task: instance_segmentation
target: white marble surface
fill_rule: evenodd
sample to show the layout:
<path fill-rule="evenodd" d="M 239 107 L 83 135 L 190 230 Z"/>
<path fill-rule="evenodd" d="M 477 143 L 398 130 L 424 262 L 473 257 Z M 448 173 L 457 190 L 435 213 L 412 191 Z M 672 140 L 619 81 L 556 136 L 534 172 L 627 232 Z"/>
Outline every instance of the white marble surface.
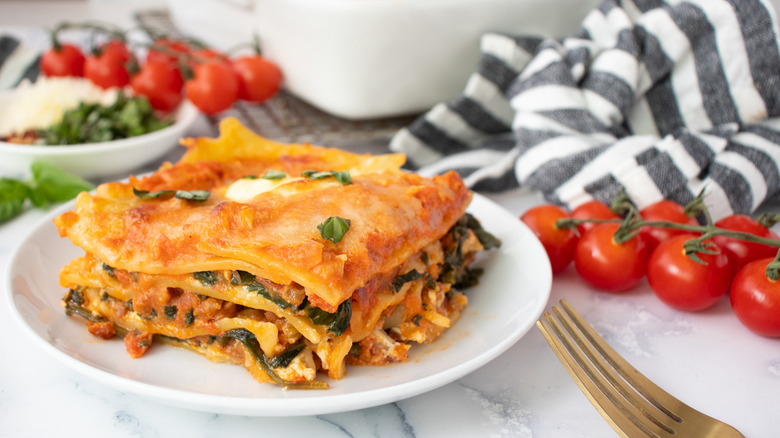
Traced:
<path fill-rule="evenodd" d="M 383 406 L 358 411 L 310 417 L 269 418 L 232 416 L 192 411 L 157 403 L 107 387 L 75 372 L 44 352 L 18 326 L 2 298 L 0 309 L 0 387 L 0 437 L 196 437 L 243 436 L 394 437 L 482 436 L 489 437 L 598 437 L 616 435 L 585 398 L 535 328 L 510 349 L 484 367 L 455 382 L 425 394 Z M 745 330 L 732 314 L 727 298 L 708 311 L 692 314 L 672 310 L 656 299 L 646 283 L 624 295 L 613 295 L 594 291 L 583 284 L 571 267 L 553 280 L 550 304 L 566 297 L 619 352 L 642 372 L 688 404 L 737 427 L 748 437 L 769 438 L 780 436 L 780 340 L 764 339 Z M 7 262 L 11 251 L 45 212 L 40 210 L 30 210 L 0 227 L 0 293 L 6 295 Z M 42 16 L 45 2 L 0 2 L 0 25 L 46 24 L 64 15 Z M 516 216 L 541 200 L 531 193 L 516 192 L 490 196 Z M 78 14 L 80 7 L 100 16 L 102 10 L 94 5 L 54 9 L 59 14 Z M 127 6 L 111 12 L 120 20 L 128 10 Z M 25 5 L 38 11 L 31 15 Z M 520 283 L 506 288 L 523 288 Z"/>

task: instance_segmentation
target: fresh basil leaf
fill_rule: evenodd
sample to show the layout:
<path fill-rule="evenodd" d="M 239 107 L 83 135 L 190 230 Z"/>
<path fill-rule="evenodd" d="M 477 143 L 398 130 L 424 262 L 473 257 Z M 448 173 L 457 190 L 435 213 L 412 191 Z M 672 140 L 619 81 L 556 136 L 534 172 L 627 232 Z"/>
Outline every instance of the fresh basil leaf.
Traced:
<path fill-rule="evenodd" d="M 133 194 L 141 199 L 155 199 L 172 195 L 177 198 L 186 200 L 201 201 L 207 200 L 210 196 L 210 192 L 207 190 L 194 190 L 190 191 L 178 190 L 166 190 L 151 192 L 134 188 L 133 189 Z"/>
<path fill-rule="evenodd" d="M 331 171 L 331 173 L 335 179 L 336 179 L 344 185 L 347 185 L 352 184 L 352 180 L 349 171 L 341 171 L 339 172 Z"/>
<path fill-rule="evenodd" d="M 323 171 L 307 170 L 301 173 L 303 177 L 315 180 L 333 177 L 343 184 L 345 185 L 352 184 L 352 180 L 349 171 Z"/>
<path fill-rule="evenodd" d="M 74 175 L 72 175 L 49 163 L 37 161 L 30 166 L 33 176 L 31 188 L 30 198 L 37 207 L 42 201 L 49 203 L 64 202 L 72 199 L 82 191 L 88 191 L 93 189 L 94 185 Z"/>
<path fill-rule="evenodd" d="M 302 174 L 304 177 L 315 180 L 327 178 L 332 176 L 331 172 L 321 171 L 323 172 L 311 171 L 304 171 Z"/>
<path fill-rule="evenodd" d="M 177 190 L 174 196 L 177 198 L 186 200 L 199 201 L 199 202 L 206 201 L 210 196 L 210 192 L 207 190 L 195 190 L 189 191 Z"/>
<path fill-rule="evenodd" d="M 246 175 L 242 177 L 242 179 L 255 180 L 259 178 L 255 175 Z"/>
<path fill-rule="evenodd" d="M 335 243 L 340 242 L 351 226 L 351 221 L 348 219 L 341 218 L 337 216 L 331 216 L 322 223 L 317 226 L 317 228 L 320 232 L 322 238 L 329 240 Z"/>
<path fill-rule="evenodd" d="M 30 190 L 24 183 L 10 178 L 0 178 L 0 223 L 7 221 L 21 213 L 24 203 L 28 196 Z"/>
<path fill-rule="evenodd" d="M 175 194 L 175 190 L 165 190 L 152 192 L 133 188 L 133 194 L 137 197 L 141 199 L 155 199 L 163 196 L 167 196 Z"/>
<path fill-rule="evenodd" d="M 336 312 L 332 313 L 327 312 L 317 307 L 311 306 L 308 307 L 308 315 L 314 324 L 328 326 L 327 331 L 334 334 L 336 336 L 340 336 L 345 332 L 349 325 L 351 320 L 352 310 L 351 300 L 349 299 L 340 304 Z"/>
<path fill-rule="evenodd" d="M 279 170 L 271 169 L 266 172 L 266 174 L 261 178 L 271 180 L 278 180 L 283 179 L 287 176 L 285 172 Z"/>

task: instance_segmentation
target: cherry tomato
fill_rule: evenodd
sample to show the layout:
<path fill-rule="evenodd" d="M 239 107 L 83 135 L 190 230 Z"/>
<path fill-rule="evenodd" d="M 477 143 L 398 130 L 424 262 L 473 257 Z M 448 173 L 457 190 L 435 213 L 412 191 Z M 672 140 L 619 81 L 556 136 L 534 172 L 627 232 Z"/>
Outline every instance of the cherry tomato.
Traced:
<path fill-rule="evenodd" d="M 731 279 L 731 269 L 728 258 L 721 250 L 716 254 L 698 253 L 699 258 L 707 264 L 698 263 L 685 254 L 683 245 L 686 241 L 697 238 L 692 234 L 680 234 L 660 243 L 652 253 L 648 262 L 647 274 L 649 284 L 657 296 L 668 305 L 675 308 L 688 311 L 699 311 L 710 307 L 716 303 L 728 290 Z"/>
<path fill-rule="evenodd" d="M 281 86 L 282 78 L 282 73 L 277 65 L 258 55 L 241 57 L 233 61 L 233 66 L 239 77 L 239 98 L 243 100 L 257 103 L 261 103 L 275 95 Z"/>
<path fill-rule="evenodd" d="M 780 248 L 764 244 L 746 241 L 720 235 L 714 236 L 712 240 L 721 248 L 728 257 L 731 263 L 733 273 L 737 273 L 743 266 L 752 261 L 768 257 L 774 257 Z M 723 218 L 715 223 L 715 227 L 741 232 L 749 233 L 761 237 L 770 239 L 779 240 L 778 235 L 768 228 L 763 226 L 749 216 L 737 214 Z"/>
<path fill-rule="evenodd" d="M 616 243 L 613 236 L 621 225 L 616 223 L 604 223 L 596 226 L 581 236 L 577 245 L 574 257 L 575 268 L 580 276 L 593 287 L 603 291 L 615 293 L 623 292 L 631 289 L 637 285 L 645 275 L 649 251 L 643 236 L 639 234 L 623 243 Z"/>
<path fill-rule="evenodd" d="M 130 58 L 129 50 L 119 41 L 112 41 L 101 47 L 95 54 L 87 56 L 84 67 L 84 76 L 97 86 L 106 89 L 116 87 L 123 87 L 129 84 L 130 78 L 127 69 L 127 64 Z"/>
<path fill-rule="evenodd" d="M 184 81 L 179 70 L 170 64 L 165 62 L 155 61 L 145 63 L 139 73 L 131 79 L 131 86 L 135 94 L 146 96 L 152 107 L 156 110 L 167 112 L 176 109 L 183 99 L 182 88 L 183 90 Z"/>
<path fill-rule="evenodd" d="M 188 64 L 192 69 L 198 64 L 211 60 L 218 60 L 229 64 L 231 61 L 227 56 L 220 52 L 216 50 L 207 48 L 203 48 L 190 52 L 190 59 L 188 60 Z"/>
<path fill-rule="evenodd" d="M 185 91 L 188 99 L 205 114 L 214 114 L 227 109 L 237 101 L 239 87 L 237 76 L 229 64 L 219 61 L 212 60 L 196 65 L 194 69 L 194 78 L 185 82 Z"/>
<path fill-rule="evenodd" d="M 618 215 L 611 210 L 607 205 L 599 201 L 593 200 L 584 203 L 575 208 L 571 213 L 571 218 L 582 219 L 600 219 L 604 220 L 615 219 L 622 219 Z M 594 222 L 587 222 L 576 227 L 581 235 L 593 228 L 598 224 Z"/>
<path fill-rule="evenodd" d="M 192 49 L 189 44 L 184 41 L 167 38 L 161 38 L 154 41 L 153 46 L 148 50 L 147 55 L 146 62 L 160 62 L 178 65 L 179 61 L 178 55 L 182 55 L 190 53 Z"/>
<path fill-rule="evenodd" d="M 642 219 L 649 221 L 665 221 L 690 225 L 698 225 L 698 221 L 694 218 L 685 215 L 683 206 L 673 201 L 667 200 L 661 200 L 646 207 L 639 212 Z M 640 232 L 645 238 L 652 251 L 659 243 L 668 239 L 676 235 L 692 233 L 689 231 L 674 229 L 645 226 L 640 229 Z"/>
<path fill-rule="evenodd" d="M 131 53 L 126 44 L 119 40 L 111 40 L 106 43 L 100 46 L 99 53 L 105 54 L 107 53 L 117 57 L 125 62 L 129 61 L 131 57 Z"/>
<path fill-rule="evenodd" d="M 766 274 L 766 267 L 774 258 L 765 258 L 748 263 L 737 273 L 732 282 L 730 293 L 730 300 L 734 311 L 740 321 L 750 330 L 761 335 L 771 337 L 780 337 L 780 282 L 769 279 Z"/>
<path fill-rule="evenodd" d="M 60 48 L 49 48 L 42 56 L 40 62 L 40 67 L 43 74 L 49 77 L 57 77 L 66 76 L 81 77 L 84 73 L 84 68 L 85 56 L 79 48 L 71 44 L 61 44 Z"/>
<path fill-rule="evenodd" d="M 526 211 L 520 218 L 539 239 L 547 253 L 554 274 L 564 270 L 572 261 L 578 238 L 573 229 L 556 227 L 556 220 L 569 217 L 568 213 L 558 206 L 546 204 L 533 207 Z"/>

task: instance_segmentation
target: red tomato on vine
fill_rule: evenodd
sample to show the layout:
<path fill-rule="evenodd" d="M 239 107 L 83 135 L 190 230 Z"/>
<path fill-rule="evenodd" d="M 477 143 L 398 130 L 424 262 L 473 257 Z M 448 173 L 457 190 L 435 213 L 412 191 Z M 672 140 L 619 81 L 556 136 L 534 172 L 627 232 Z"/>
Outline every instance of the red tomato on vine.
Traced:
<path fill-rule="evenodd" d="M 252 56 L 243 56 L 233 61 L 233 67 L 239 78 L 239 98 L 243 100 L 257 103 L 261 103 L 274 96 L 278 91 L 282 82 L 282 75 L 281 71 L 277 65 L 258 55 Z"/>
<path fill-rule="evenodd" d="M 650 221 L 665 221 L 689 225 L 698 225 L 698 221 L 684 213 L 684 207 L 676 202 L 668 200 L 661 200 L 642 209 L 639 213 L 643 220 Z M 690 233 L 689 231 L 674 229 L 646 226 L 642 226 L 640 233 L 643 235 L 651 249 L 655 248 L 659 243 L 677 235 Z"/>
<path fill-rule="evenodd" d="M 130 78 L 127 68 L 127 64 L 130 59 L 130 53 L 126 46 L 120 41 L 114 40 L 99 48 L 96 53 L 87 57 L 84 66 L 84 76 L 97 86 L 106 89 L 116 87 L 123 87 L 129 84 Z"/>
<path fill-rule="evenodd" d="M 765 258 L 748 263 L 737 273 L 732 282 L 730 293 L 730 299 L 733 310 L 740 321 L 749 329 L 758 334 L 769 337 L 780 337 L 780 281 L 771 279 L 767 276 L 766 269 L 767 265 L 775 259 Z"/>
<path fill-rule="evenodd" d="M 600 219 L 604 220 L 615 219 L 622 219 L 617 214 L 610 209 L 610 207 L 599 201 L 593 200 L 584 203 L 576 207 L 571 213 L 571 217 L 577 219 Z M 581 235 L 594 227 L 599 223 L 593 222 L 586 222 L 576 227 Z"/>
<path fill-rule="evenodd" d="M 675 308 L 688 311 L 696 311 L 703 310 L 712 306 L 728 291 L 731 278 L 731 267 L 727 256 L 717 247 L 713 248 L 716 254 L 697 253 L 698 257 L 705 263 L 698 263 L 685 254 L 683 246 L 686 242 L 698 237 L 692 234 L 680 234 L 660 243 L 653 252 L 648 262 L 647 275 L 649 284 L 657 296 L 668 305 Z"/>
<path fill-rule="evenodd" d="M 574 256 L 574 252 L 578 239 L 576 233 L 570 228 L 557 228 L 556 223 L 557 219 L 569 218 L 568 212 L 558 206 L 546 204 L 533 207 L 527 210 L 520 218 L 531 230 L 541 242 L 549 258 L 553 274 L 560 272 L 570 264 Z"/>
<path fill-rule="evenodd" d="M 615 239 L 615 234 L 621 225 L 613 222 L 598 225 L 581 236 L 577 245 L 574 257 L 575 268 L 580 276 L 588 283 L 595 288 L 603 291 L 617 293 L 626 291 L 635 287 L 645 275 L 649 253 L 649 249 L 642 235 L 638 234 L 626 242 L 618 243 Z"/>
<path fill-rule="evenodd" d="M 48 49 L 41 57 L 40 64 L 41 72 L 48 77 L 65 77 L 69 76 L 76 77 L 82 77 L 84 73 L 85 56 L 77 46 L 68 43 Z"/>
<path fill-rule="evenodd" d="M 140 72 L 131 79 L 131 86 L 135 94 L 146 96 L 153 109 L 165 112 L 169 112 L 177 108 L 183 99 L 183 90 L 184 81 L 178 68 L 176 68 L 169 63 L 157 61 L 150 61 L 143 65 Z"/>
<path fill-rule="evenodd" d="M 721 248 L 728 257 L 732 264 L 732 269 L 735 274 L 744 266 L 749 262 L 763 258 L 774 257 L 780 248 L 760 243 L 747 241 L 720 235 L 713 237 L 713 241 Z M 734 231 L 743 232 L 751 234 L 768 239 L 779 240 L 778 235 L 768 228 L 763 226 L 757 221 L 746 215 L 735 214 L 724 218 L 715 223 L 716 227 Z"/>
<path fill-rule="evenodd" d="M 185 82 L 185 92 L 188 99 L 202 112 L 209 115 L 218 113 L 231 107 L 237 101 L 239 85 L 237 77 L 230 64 L 216 60 L 210 60 L 194 66 L 194 77 Z"/>

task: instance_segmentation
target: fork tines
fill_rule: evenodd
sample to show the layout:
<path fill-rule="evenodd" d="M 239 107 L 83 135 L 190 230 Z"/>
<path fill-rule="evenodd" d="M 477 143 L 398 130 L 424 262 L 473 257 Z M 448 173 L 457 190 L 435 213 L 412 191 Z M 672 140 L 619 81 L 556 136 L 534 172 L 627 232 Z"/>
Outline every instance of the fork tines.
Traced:
<path fill-rule="evenodd" d="M 579 314 L 564 300 L 560 300 L 560 306 L 552 306 L 552 314 L 548 312 L 536 323 L 553 350 L 582 391 L 612 427 L 623 437 L 648 437 L 692 436 L 683 434 L 692 431 L 699 436 L 742 437 L 736 430 L 689 407 L 660 388 L 640 373 L 611 348 Z"/>

